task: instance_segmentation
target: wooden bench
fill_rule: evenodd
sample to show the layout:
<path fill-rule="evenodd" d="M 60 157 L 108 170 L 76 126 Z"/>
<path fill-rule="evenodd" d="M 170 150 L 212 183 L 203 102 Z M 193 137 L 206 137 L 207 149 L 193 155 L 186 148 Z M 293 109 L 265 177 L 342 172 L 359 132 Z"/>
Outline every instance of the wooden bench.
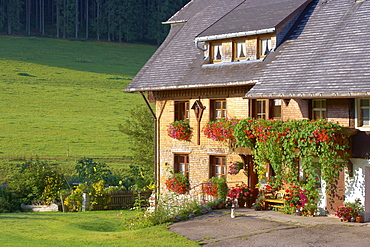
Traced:
<path fill-rule="evenodd" d="M 285 206 L 285 204 L 284 197 L 286 193 L 285 190 L 273 191 L 271 191 L 267 190 L 263 192 L 264 196 L 264 208 L 267 209 L 270 207 L 279 208 L 284 208 Z"/>

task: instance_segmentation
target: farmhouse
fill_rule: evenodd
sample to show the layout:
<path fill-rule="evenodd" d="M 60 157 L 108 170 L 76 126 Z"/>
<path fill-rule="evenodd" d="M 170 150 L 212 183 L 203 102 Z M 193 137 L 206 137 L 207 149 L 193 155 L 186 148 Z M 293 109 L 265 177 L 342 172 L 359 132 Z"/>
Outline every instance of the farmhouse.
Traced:
<path fill-rule="evenodd" d="M 370 1 L 364 0 L 192 0 L 163 24 L 171 26 L 170 32 L 164 42 L 128 86 L 125 91 L 147 93 L 144 98 L 156 104 L 156 182 L 160 193 L 167 192 L 165 182 L 171 172 L 182 173 L 188 177 L 193 190 L 197 190 L 202 183 L 215 176 L 226 176 L 229 187 L 243 182 L 253 188 L 277 174 L 273 167 L 266 162 L 265 180 L 261 181 L 261 174 L 257 175 L 253 149 L 235 146 L 231 138 L 223 141 L 210 138 L 203 133 L 209 121 L 221 121 L 225 119 L 268 119 L 284 121 L 322 118 L 347 128 L 351 134 L 348 160 L 344 160 L 344 168 L 336 182 L 336 190 L 330 201 L 325 192 L 325 180 L 318 185 L 322 193 L 320 204 L 321 213 L 333 214 L 339 205 L 360 198 L 365 208 L 365 220 L 370 221 L 370 138 L 368 134 L 370 130 L 370 50 L 368 43 L 370 36 L 370 23 L 368 19 L 370 12 Z M 192 136 L 169 136 L 168 129 L 170 125 L 181 120 L 187 121 L 192 131 Z M 242 171 L 235 175 L 229 175 L 230 163 L 243 162 Z"/>

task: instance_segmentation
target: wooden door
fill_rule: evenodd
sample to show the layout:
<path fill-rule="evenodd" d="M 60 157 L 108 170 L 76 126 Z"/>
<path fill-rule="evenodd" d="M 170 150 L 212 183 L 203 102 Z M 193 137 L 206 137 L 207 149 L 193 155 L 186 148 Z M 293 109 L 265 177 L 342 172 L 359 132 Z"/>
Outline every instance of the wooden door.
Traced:
<path fill-rule="evenodd" d="M 246 168 L 248 179 L 248 185 L 249 187 L 254 189 L 254 194 L 253 192 L 254 198 L 256 198 L 258 194 L 258 190 L 256 189 L 255 188 L 258 182 L 258 175 L 256 171 L 254 166 L 255 164 L 253 161 L 253 156 L 251 155 L 241 155 L 242 158 L 246 166 Z M 254 204 L 254 199 L 253 202 Z"/>
<path fill-rule="evenodd" d="M 327 197 L 327 209 L 328 213 L 334 215 L 336 212 L 339 206 L 342 206 L 344 202 L 345 198 L 345 185 L 344 176 L 344 172 L 343 169 L 340 173 L 338 181 L 335 182 L 335 188 L 329 192 L 329 194 Z"/>

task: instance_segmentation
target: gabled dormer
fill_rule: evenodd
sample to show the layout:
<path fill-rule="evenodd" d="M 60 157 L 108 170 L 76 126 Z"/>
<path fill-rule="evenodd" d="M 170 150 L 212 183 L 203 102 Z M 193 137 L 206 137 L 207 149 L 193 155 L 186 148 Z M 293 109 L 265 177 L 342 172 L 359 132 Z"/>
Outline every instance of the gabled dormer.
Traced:
<path fill-rule="evenodd" d="M 288 32 L 300 15 L 303 10 L 312 0 L 278 0 L 274 1 L 267 1 L 263 3 L 260 1 L 245 1 L 224 16 L 201 33 L 195 38 L 195 42 L 198 47 L 202 47 L 204 51 L 204 64 L 210 64 L 227 63 L 249 61 L 262 61 L 268 54 L 279 46 L 283 41 Z"/>

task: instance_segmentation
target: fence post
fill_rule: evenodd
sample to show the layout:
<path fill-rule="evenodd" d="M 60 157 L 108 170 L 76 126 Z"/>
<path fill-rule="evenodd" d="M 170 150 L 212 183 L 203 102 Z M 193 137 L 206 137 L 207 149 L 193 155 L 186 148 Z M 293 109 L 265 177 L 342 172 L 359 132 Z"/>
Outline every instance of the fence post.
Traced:
<path fill-rule="evenodd" d="M 89 196 L 87 192 L 83 192 L 82 197 L 82 211 L 87 211 L 85 210 L 89 208 Z"/>

